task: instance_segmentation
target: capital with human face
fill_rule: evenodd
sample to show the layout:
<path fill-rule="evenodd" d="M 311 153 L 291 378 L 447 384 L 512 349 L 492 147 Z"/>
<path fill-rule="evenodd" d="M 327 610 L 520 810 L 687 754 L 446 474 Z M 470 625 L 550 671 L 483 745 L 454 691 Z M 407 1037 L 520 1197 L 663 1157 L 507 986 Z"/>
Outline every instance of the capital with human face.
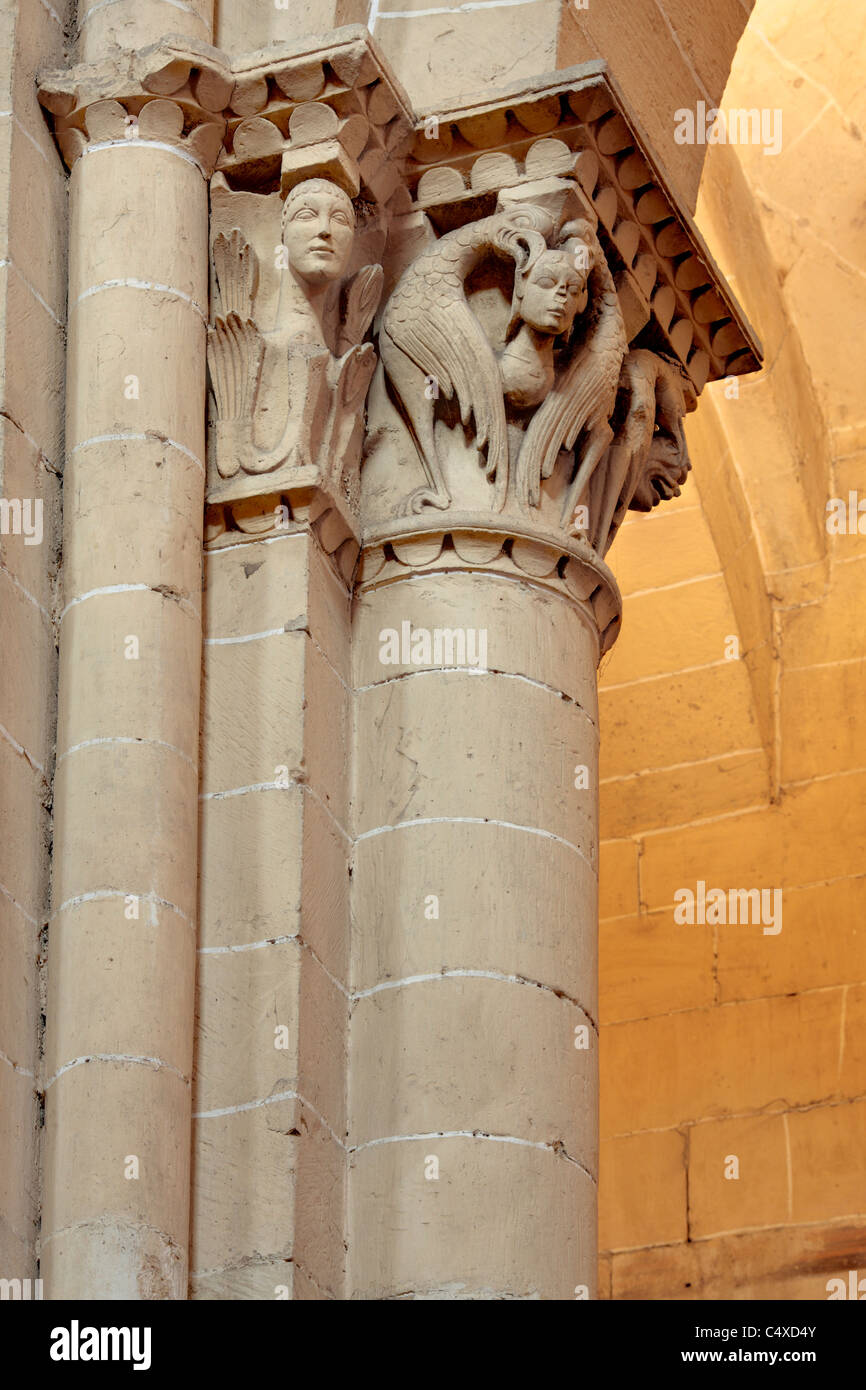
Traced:
<path fill-rule="evenodd" d="M 578 313 L 586 309 L 588 269 L 581 266 L 581 259 L 561 250 L 549 250 L 541 254 L 522 280 L 519 292 L 518 312 L 521 319 L 531 328 L 544 335 L 556 336 L 570 332 Z"/>
<path fill-rule="evenodd" d="M 352 249 L 355 226 L 354 209 L 350 198 L 339 186 L 324 179 L 311 179 L 296 185 L 287 196 L 282 218 L 282 241 L 287 250 L 289 265 L 297 278 L 312 288 L 318 288 L 341 278 L 347 269 Z"/>

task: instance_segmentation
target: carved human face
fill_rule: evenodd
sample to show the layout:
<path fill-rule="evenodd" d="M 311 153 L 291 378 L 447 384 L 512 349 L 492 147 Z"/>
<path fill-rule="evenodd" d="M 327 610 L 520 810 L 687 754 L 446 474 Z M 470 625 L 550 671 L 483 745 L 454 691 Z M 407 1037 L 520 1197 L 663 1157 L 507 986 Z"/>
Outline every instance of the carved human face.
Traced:
<path fill-rule="evenodd" d="M 354 213 L 350 199 L 342 190 L 321 180 L 299 185 L 289 194 L 283 228 L 283 242 L 287 249 L 290 266 L 300 279 L 314 286 L 338 279 L 345 273 L 351 253 L 354 235 Z"/>
<path fill-rule="evenodd" d="M 548 251 L 540 256 L 524 282 L 519 315 L 532 328 L 546 335 L 558 335 L 570 332 L 577 313 L 586 308 L 588 269 L 576 269 L 574 258 L 562 252 Z"/>

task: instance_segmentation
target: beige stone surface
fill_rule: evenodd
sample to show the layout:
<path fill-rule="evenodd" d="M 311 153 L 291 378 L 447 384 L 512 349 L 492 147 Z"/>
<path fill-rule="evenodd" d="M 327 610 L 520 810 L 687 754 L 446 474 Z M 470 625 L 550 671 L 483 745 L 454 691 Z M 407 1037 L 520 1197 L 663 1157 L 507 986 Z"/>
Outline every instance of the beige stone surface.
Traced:
<path fill-rule="evenodd" d="M 208 651 L 204 687 L 203 737 L 208 751 L 203 768 L 202 789 L 207 795 L 289 779 L 309 787 L 341 826 L 347 822 L 345 771 L 349 716 L 345 687 L 314 641 L 302 632 L 292 632 L 246 643 L 211 646 Z M 255 716 L 238 725 L 239 711 L 253 711 Z"/>
<path fill-rule="evenodd" d="M 260 1259 L 231 1269 L 210 1274 L 191 1274 L 189 1284 L 189 1299 L 196 1301 L 259 1301 L 292 1299 L 298 1296 L 294 1291 L 296 1272 L 290 1257 L 271 1259 Z"/>
<path fill-rule="evenodd" d="M 594 1297 L 596 1232 L 594 1184 L 577 1166 L 550 1152 L 491 1140 L 434 1136 L 364 1149 L 353 1156 L 349 1179 L 349 1297 L 367 1299 L 399 1298 L 474 1299 L 573 1299 L 576 1284 L 586 1284 Z M 430 1156 L 439 1158 L 439 1180 L 425 1180 L 425 1162 Z M 537 1195 L 530 1206 L 524 1199 L 528 1189 Z"/>
<path fill-rule="evenodd" d="M 196 811 L 195 799 L 196 769 L 172 750 L 153 745 L 111 743 L 81 749 L 59 764 L 55 785 L 55 852 L 54 901 L 61 905 L 85 893 L 107 889 L 143 894 L 154 892 L 193 919 L 195 911 L 195 883 L 190 883 L 189 866 L 195 843 Z M 124 855 L 118 863 L 116 841 L 123 845 Z"/>
<path fill-rule="evenodd" d="M 77 1299 L 80 1288 L 85 1287 L 93 1299 L 132 1301 L 178 1299 L 185 1298 L 187 1285 L 185 1261 L 181 1247 L 167 1235 L 141 1222 L 116 1218 L 112 1223 L 93 1221 L 60 1231 L 49 1240 L 43 1231 L 40 1268 L 46 1290 L 54 1290 L 54 1299 Z"/>
<path fill-rule="evenodd" d="M 230 1114 L 196 1119 L 193 1159 L 191 1268 L 194 1291 L 197 1279 L 211 1271 L 233 1271 L 222 1275 L 235 1289 L 238 1282 L 238 1266 L 253 1257 L 286 1259 L 291 1253 L 294 1222 L 294 1175 L 299 1139 L 290 1132 L 297 1128 L 298 1102 L 278 1099 L 268 1104 Z M 273 1199 L 276 1191 L 283 1195 L 278 1203 Z M 236 1200 L 239 1192 L 244 1194 L 244 1201 Z M 242 1273 L 239 1287 L 245 1287 Z"/>
<path fill-rule="evenodd" d="M 661 768 L 758 746 L 758 728 L 752 706 L 748 673 L 742 660 L 725 660 L 724 634 L 719 632 L 718 655 L 704 670 L 664 674 L 644 680 L 631 681 L 617 689 L 602 685 L 600 689 L 601 778 L 628 774 L 647 766 L 647 751 L 652 759 L 648 765 Z M 647 750 L 646 729 L 654 731 L 651 745 Z"/>
<path fill-rule="evenodd" d="M 559 36 L 564 6 L 561 0 L 532 0 L 532 28 L 527 35 L 526 14 L 481 4 L 470 12 L 451 5 L 432 15 L 403 13 L 416 6 L 383 5 L 373 34 L 403 84 L 411 88 L 414 105 L 421 110 L 465 94 L 479 93 L 509 81 L 552 71 L 559 65 Z M 563 67 L 595 56 L 590 52 L 570 52 L 562 62 Z"/>
<path fill-rule="evenodd" d="M 509 1135 L 563 1149 L 595 1173 L 597 1039 L 590 1024 L 588 1049 L 575 1048 L 575 1028 L 588 1025 L 584 1012 L 549 991 L 498 980 L 452 976 L 389 988 L 359 999 L 352 1009 L 351 1031 L 353 1077 L 350 1128 L 354 1144 L 363 1144 L 392 1135 L 472 1130 Z M 381 1087 L 382 1075 L 394 1078 L 391 1089 Z"/>
<path fill-rule="evenodd" d="M 182 1139 L 189 1116 L 190 1086 L 173 1071 L 150 1063 L 93 1058 L 65 1070 L 46 1091 L 45 1181 L 42 1212 L 42 1241 L 67 1228 L 98 1223 L 110 1239 L 113 1224 L 149 1225 L 183 1250 L 187 1240 L 187 1220 L 189 1152 Z M 130 1157 L 138 1158 L 139 1177 L 126 1177 Z M 155 1114 L 164 1116 L 162 1123 L 154 1124 Z M 55 1180 L 60 1171 L 65 1176 L 62 1184 Z"/>
<path fill-rule="evenodd" d="M 6 198 L 0 234 L 0 259 L 11 261 L 17 275 L 29 285 L 34 298 L 39 295 L 58 319 L 64 321 L 66 309 L 66 262 L 64 238 L 56 236 L 58 225 L 62 225 L 66 210 L 65 182 L 54 149 L 48 157 L 42 143 L 47 133 L 41 120 L 38 135 L 27 124 L 18 125 L 8 109 L 0 119 L 0 173 Z M 14 115 L 21 121 L 23 115 L 20 102 Z"/>
<path fill-rule="evenodd" d="M 4 373 L 0 492 L 45 500 L 44 545 L 0 536 L 0 929 L 8 968 L 0 992 L 0 1081 L 10 1118 L 0 1172 L 0 1261 L 34 1273 L 36 1206 L 43 1201 L 42 1270 L 53 1297 L 185 1298 L 188 1198 L 194 1202 L 191 1298 L 274 1298 L 278 1283 L 293 1298 L 571 1298 L 594 1264 L 594 1190 L 566 1155 L 592 1131 L 592 1054 L 556 1049 L 563 1018 L 602 1015 L 601 1297 L 825 1299 L 827 1279 L 861 1263 L 866 994 L 861 920 L 865 815 L 860 706 L 865 549 L 861 534 L 827 535 L 825 501 L 863 487 L 861 139 L 863 18 L 842 0 L 759 0 L 733 57 L 752 6 L 739 0 L 637 0 L 578 8 L 557 0 L 512 5 L 386 0 L 377 8 L 375 39 L 420 108 L 602 55 L 676 195 L 691 207 L 706 154 L 698 223 L 765 344 L 763 372 L 709 388 L 687 430 L 695 474 L 676 501 L 622 526 L 613 562 L 625 595 L 624 635 L 603 664 L 597 717 L 593 633 L 531 544 L 522 570 L 507 550 L 495 576 L 440 555 L 427 573 L 398 558 L 354 600 L 324 552 L 338 523 L 263 539 L 225 531 L 207 555 L 205 701 L 198 705 L 201 544 L 208 255 L 206 182 L 175 150 L 126 143 L 79 158 L 73 172 L 68 345 L 65 176 L 36 94 L 35 66 L 112 59 L 99 83 L 123 81 L 116 55 L 173 33 L 219 42 L 230 56 L 368 18 L 366 0 L 299 0 L 288 12 L 246 1 L 213 4 L 83 0 L 76 55 L 63 51 L 69 6 L 24 0 L 0 13 L 0 145 L 0 351 Z M 424 672 L 380 665 L 379 631 L 411 623 L 489 628 L 490 673 Z M 676 145 L 673 111 L 696 104 L 753 105 L 784 110 L 783 150 Z M 678 926 L 673 893 L 696 884 L 783 889 L 784 928 Z M 196 1130 L 189 1180 L 189 1087 L 192 1044 L 194 920 L 200 910 Z M 62 601 L 56 592 L 64 357 L 68 380 Z M 81 1057 L 47 1087 L 44 1192 L 37 1190 L 35 1087 Z M 54 787 L 55 618 L 63 604 L 111 588 L 68 609 L 60 626 L 60 707 Z M 112 661 L 119 638 L 143 637 L 139 663 Z M 567 1152 L 481 1138 L 496 1126 Z M 122 1157 L 142 1153 L 143 1178 L 126 1182 Z M 602 916 L 600 990 L 595 983 L 595 905 Z M 124 894 L 142 894 L 141 920 L 123 918 Z M 471 461 L 470 426 L 447 475 Z M 600 814 L 594 799 L 598 727 L 602 728 Z M 44 1076 L 37 1071 L 42 1011 L 48 1014 Z M 448 529 L 448 512 L 427 512 L 431 535 Z M 589 789 L 572 789 L 576 763 L 589 767 Z M 740 1180 L 722 1175 L 728 1153 L 740 1156 Z M 476 501 L 489 486 L 476 468 L 468 490 Z M 439 1180 L 424 1177 L 427 1155 L 441 1158 Z M 291 1046 L 272 1048 L 284 1014 Z M 297 785 L 269 787 L 284 765 Z M 47 939 L 48 1000 L 39 993 Z"/>
<path fill-rule="evenodd" d="M 39 1194 L 36 1171 L 33 1161 L 38 1123 L 33 1076 L 2 1063 L 0 1067 L 0 1101 L 3 1107 L 4 1123 L 0 1151 L 0 1231 L 2 1235 L 3 1251 L 16 1261 L 7 1277 L 30 1277 L 34 1261 L 34 1247 L 38 1228 Z"/>
<path fill-rule="evenodd" d="M 863 775 L 855 771 L 844 777 L 833 777 L 790 788 L 781 805 L 755 809 L 741 819 L 726 818 L 646 836 L 641 866 L 646 903 L 650 908 L 673 903 L 673 890 L 702 877 L 708 884 L 724 886 L 801 886 L 847 876 L 852 863 L 859 868 L 858 852 L 863 842 L 861 811 L 866 790 Z M 847 834 L 840 838 L 832 814 L 842 795 L 848 812 Z"/>
<path fill-rule="evenodd" d="M 47 631 L 53 609 L 57 564 L 57 549 L 61 526 L 60 501 L 60 480 L 35 442 L 27 438 L 12 421 L 3 417 L 0 421 L 0 492 L 5 498 L 32 499 L 33 503 L 42 502 L 43 543 L 39 545 L 28 544 L 26 534 L 11 534 L 0 536 L 0 562 L 5 573 L 24 590 L 31 601 L 32 620 L 37 627 L 39 616 Z"/>
<path fill-rule="evenodd" d="M 541 851 L 536 837 L 503 826 L 444 823 L 417 827 L 360 841 L 354 850 L 352 884 L 357 903 L 369 906 L 362 916 L 357 912 L 353 943 L 352 985 L 358 991 L 386 982 L 451 969 L 488 970 L 559 988 L 596 1016 L 595 944 L 575 928 L 575 903 L 583 904 L 589 912 L 596 897 L 595 877 L 587 861 L 562 844 L 551 842 Z"/>
<path fill-rule="evenodd" d="M 62 399 L 64 327 L 35 295 L 26 280 L 9 265 L 0 267 L 0 340 L 5 368 L 4 409 L 21 430 L 38 441 L 48 457 L 57 467 L 62 436 Z M 10 361 L 14 343 L 15 369 Z"/>
<path fill-rule="evenodd" d="M 106 308 L 113 290 L 110 286 L 132 282 L 144 296 L 151 285 L 178 292 L 176 298 L 192 302 L 203 316 L 208 306 L 208 266 L 200 250 L 207 240 L 208 222 L 201 172 L 190 162 L 177 158 L 155 142 L 142 141 L 96 151 L 76 163 L 70 176 L 70 228 L 69 303 L 76 306 L 84 295 Z M 164 196 L 158 200 L 141 200 L 141 187 L 164 179 Z M 165 228 L 182 224 L 183 236 L 165 236 Z M 137 314 L 129 315 L 134 324 Z"/>
<path fill-rule="evenodd" d="M 358 692 L 356 708 L 358 725 L 368 731 L 359 744 L 356 775 L 357 827 L 361 833 L 398 822 L 441 816 L 498 819 L 552 833 L 576 846 L 591 864 L 595 855 L 594 814 L 589 793 L 596 771 L 596 730 L 579 707 L 566 704 L 546 690 L 491 674 L 433 671 L 414 674 L 401 681 Z M 504 748 L 501 730 L 491 728 L 484 716 L 492 698 L 496 698 L 503 726 L 512 733 Z M 442 736 L 453 738 L 463 755 L 447 765 L 435 751 Z M 574 767 L 589 768 L 589 788 L 574 789 Z"/>
<path fill-rule="evenodd" d="M 0 572 L 0 649 L 4 653 L 0 668 L 0 706 L 5 716 L 0 721 L 15 744 L 24 749 L 22 756 L 37 770 L 45 769 L 51 757 L 53 740 L 51 687 L 55 679 L 56 665 L 53 625 L 48 615 L 41 611 L 14 576 L 3 568 Z M 26 702 L 20 699 L 19 692 L 22 687 L 32 689 L 38 697 Z"/>
<path fill-rule="evenodd" d="M 257 0 L 232 0 L 231 5 L 217 4 L 215 10 L 216 42 L 222 48 L 231 53 L 244 53 L 264 47 L 270 43 L 298 40 L 308 35 L 323 34 L 344 25 L 366 24 L 372 0 L 291 0 L 290 5 L 279 9 L 274 5 L 263 5 Z"/>
<path fill-rule="evenodd" d="M 37 1028 L 38 928 L 8 897 L 0 896 L 0 948 L 3 956 L 4 970 L 9 987 L 0 994 L 0 1052 L 6 1060 L 1 1064 L 18 1074 L 35 1073 L 38 1039 Z"/>
<path fill-rule="evenodd" d="M 112 897 L 81 902 L 54 915 L 50 929 L 51 951 L 49 976 L 54 997 L 63 1000 L 63 1008 L 54 1015 L 46 1043 L 45 1074 L 50 1081 L 74 1058 L 103 1054 L 115 1056 L 155 1056 L 189 1079 L 192 1063 L 192 1041 L 185 1016 L 186 1003 L 192 990 L 195 966 L 195 940 L 191 925 L 164 904 L 139 900 L 137 919 L 126 914 L 135 908 L 120 894 Z M 131 1012 L 123 983 L 135 979 L 137 1007 Z"/>
<path fill-rule="evenodd" d="M 564 603 L 557 595 L 538 589 L 533 595 L 507 578 L 483 572 L 476 574 L 464 572 L 451 575 L 447 587 L 431 576 L 419 575 L 402 583 L 360 594 L 353 613 L 352 648 L 356 689 L 392 680 L 414 669 L 401 661 L 383 665 L 380 659 L 383 645 L 381 635 L 387 628 L 402 634 L 402 624 L 409 621 L 411 629 L 486 631 L 488 670 L 526 677 L 545 685 L 578 703 L 592 721 L 597 721 L 597 698 L 593 668 L 596 638 L 576 608 Z"/>
<path fill-rule="evenodd" d="M 0 15 L 0 185 L 0 416 L 0 496 L 13 510 L 4 514 L 0 547 L 0 950 L 0 1107 L 4 1116 L 0 1158 L 0 1269 L 7 1278 L 35 1279 L 40 1209 L 38 1071 L 39 1064 L 42 925 L 47 915 L 53 727 L 56 702 L 56 660 L 53 615 L 59 536 L 59 444 L 62 434 L 63 320 L 65 316 L 65 193 L 60 160 L 37 103 L 34 78 L 38 64 L 63 59 L 63 15 L 31 0 L 23 0 Z M 37 526 L 30 536 L 14 533 L 16 502 Z"/>
<path fill-rule="evenodd" d="M 866 880 L 861 874 L 784 891 L 784 931 L 770 939 L 753 934 L 719 933 L 717 969 L 720 1001 L 791 993 L 799 990 L 846 983 L 864 957 L 864 904 L 866 900 Z"/>
<path fill-rule="evenodd" d="M 346 1298 L 348 1158 L 345 1147 L 334 1139 L 309 1106 L 303 1105 L 299 1109 L 298 1127 L 301 1135 L 297 1161 L 297 1194 L 293 1258 L 296 1268 L 295 1298 L 312 1300 Z"/>
<path fill-rule="evenodd" d="M 203 462 L 203 423 L 200 399 L 194 393 L 178 391 L 177 362 L 184 361 L 191 377 L 204 379 L 204 324 L 189 304 L 161 290 L 145 292 L 121 286 L 105 294 L 86 297 L 73 308 L 69 328 L 69 350 L 80 369 L 67 391 L 66 446 L 69 451 L 91 439 L 120 434 L 151 434 L 160 442 L 172 441 Z M 129 375 L 138 378 L 138 398 L 127 397 Z M 167 354 L 160 348 L 167 336 L 174 350 Z"/>
<path fill-rule="evenodd" d="M 691 581 L 698 575 L 712 574 L 718 567 L 719 559 L 705 518 L 697 501 L 690 482 L 680 498 L 648 514 L 630 514 L 623 523 L 617 536 L 616 573 L 618 583 L 625 599 L 634 594 Z M 622 640 L 626 637 L 628 628 L 624 628 Z M 692 419 L 687 423 L 691 432 Z"/>
<path fill-rule="evenodd" d="M 636 915 L 639 909 L 640 898 L 639 857 L 641 848 L 638 842 L 624 839 L 605 842 L 601 848 L 599 870 L 599 920 Z"/>
<path fill-rule="evenodd" d="M 770 761 L 764 749 L 760 747 L 700 758 L 667 768 L 651 768 L 601 779 L 600 832 L 603 839 L 634 835 L 672 823 L 684 824 L 747 809 L 766 801 L 770 785 Z"/>
<path fill-rule="evenodd" d="M 63 621 L 60 674 L 65 696 L 57 727 L 57 758 L 75 758 L 84 745 L 109 745 L 112 739 L 163 745 L 174 750 L 189 763 L 195 763 L 198 746 L 198 700 L 200 680 L 200 618 L 173 598 L 149 589 L 144 592 L 95 594 L 67 609 Z M 138 659 L 126 658 L 132 636 L 138 640 Z"/>
<path fill-rule="evenodd" d="M 142 4 L 127 0 L 105 7 L 97 0 L 80 0 L 78 15 L 79 32 L 78 49 L 80 60 L 94 62 L 110 49 L 140 50 L 166 31 L 167 23 L 171 24 L 170 32 L 208 42 L 212 35 L 213 0 L 191 0 L 182 7 L 171 7 L 177 11 L 168 21 L 163 0 L 147 0 Z"/>
<path fill-rule="evenodd" d="M 6 739 L 0 739 L 0 780 L 5 791 L 0 803 L 0 881 L 8 897 L 35 923 L 37 914 L 41 912 L 46 894 L 46 877 L 49 860 L 49 831 L 43 803 L 44 787 L 42 777 Z"/>
<path fill-rule="evenodd" d="M 205 803 L 201 824 L 201 944 L 206 947 L 226 947 L 297 934 L 300 905 L 301 867 L 298 852 L 305 826 L 303 805 L 307 795 L 294 786 L 214 799 Z M 285 872 L 279 876 L 273 873 L 274 863 L 283 863 Z M 238 865 L 244 865 L 244 874 L 239 876 Z"/>
<path fill-rule="evenodd" d="M 339 583 L 316 546 L 310 545 L 306 532 L 302 531 L 210 551 L 206 562 L 205 605 L 209 641 L 249 636 L 258 632 L 309 631 L 331 663 L 348 684 L 350 677 L 346 640 L 349 606 L 345 587 Z"/>
<path fill-rule="evenodd" d="M 259 1104 L 268 1096 L 298 1090 L 297 1022 L 301 950 L 295 940 L 252 950 L 198 956 L 195 1110 L 208 1112 Z"/>
<path fill-rule="evenodd" d="M 691 592 L 683 598 L 693 616 L 694 628 L 685 629 L 676 607 L 672 607 L 668 592 L 655 590 L 628 598 L 624 608 L 623 634 L 605 660 L 603 668 L 605 681 L 612 685 L 623 684 L 713 663 L 724 655 L 724 636 L 736 631 L 736 623 L 725 582 L 721 575 L 708 575 L 690 581 Z M 651 630 L 654 640 L 649 644 L 646 635 Z"/>
<path fill-rule="evenodd" d="M 860 1101 L 852 1104 L 822 1106 L 809 1111 L 791 1114 L 788 1118 L 791 1163 L 790 1216 L 794 1222 L 827 1222 L 847 1218 L 862 1206 L 862 1183 L 860 1169 L 864 1144 L 864 1127 L 866 1123 L 866 1103 Z"/>
<path fill-rule="evenodd" d="M 202 566 L 198 514 L 202 483 L 202 472 L 193 459 L 166 442 L 156 439 L 113 440 L 91 443 L 77 451 L 67 465 L 64 477 L 64 514 L 63 589 L 66 603 L 99 588 L 142 584 L 156 591 L 160 585 L 196 609 L 201 610 Z M 159 527 L 170 523 L 174 542 L 171 548 L 152 546 Z"/>

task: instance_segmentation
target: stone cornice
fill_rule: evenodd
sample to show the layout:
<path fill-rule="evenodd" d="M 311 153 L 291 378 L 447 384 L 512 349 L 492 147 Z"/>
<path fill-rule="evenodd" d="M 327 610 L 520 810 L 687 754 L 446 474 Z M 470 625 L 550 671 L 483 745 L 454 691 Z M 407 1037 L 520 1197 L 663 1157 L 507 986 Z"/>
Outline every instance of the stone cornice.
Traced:
<path fill-rule="evenodd" d="M 365 27 L 348 27 L 231 59 L 218 48 L 170 34 L 160 43 L 106 67 L 81 66 L 40 76 L 40 100 L 53 117 L 57 141 L 70 167 L 93 137 L 87 109 L 109 98 L 122 106 L 111 114 L 103 107 L 100 131 L 108 115 L 139 117 L 151 101 L 169 98 L 182 115 L 182 134 L 171 137 L 185 146 L 205 171 L 221 169 L 233 187 L 276 186 L 293 110 L 307 101 L 327 104 L 351 131 L 361 175 L 361 194 L 390 215 L 422 209 L 440 231 L 482 214 L 501 189 L 524 176 L 527 157 L 545 172 L 563 172 L 568 154 L 579 161 L 577 176 L 599 217 L 599 234 L 614 269 L 632 343 L 672 354 L 682 363 L 698 393 L 707 380 L 754 371 L 761 363 L 761 347 L 686 209 L 679 205 L 642 129 L 604 61 L 594 61 L 466 98 L 458 106 L 415 113 Z M 164 107 L 143 122 L 146 130 L 176 129 L 178 116 Z M 538 142 L 559 141 L 559 148 Z"/>
<path fill-rule="evenodd" d="M 293 44 L 278 45 L 233 59 L 211 46 L 177 36 L 104 64 L 42 74 L 39 93 L 69 167 L 92 145 L 153 141 L 175 146 L 211 180 L 213 297 L 208 359 L 219 400 L 212 420 L 207 523 L 210 545 L 311 526 L 345 582 L 350 581 L 362 548 L 364 584 L 378 555 L 387 578 L 389 565 L 490 564 L 559 589 L 592 613 L 604 652 L 618 633 L 621 605 L 614 578 L 601 559 L 629 505 L 642 510 L 678 490 L 689 465 L 679 422 L 707 381 L 756 370 L 761 348 L 685 208 L 679 206 L 642 130 L 604 62 L 594 61 L 464 99 L 449 109 L 415 112 L 364 27 L 351 26 Z M 580 367 L 576 338 L 556 360 L 547 401 L 563 414 L 540 426 L 522 454 L 514 429 L 528 436 L 527 419 L 509 415 L 511 437 L 479 492 L 476 466 L 453 434 L 444 480 L 404 496 L 406 448 L 382 390 L 370 415 L 364 497 L 358 480 L 364 405 L 377 357 L 367 335 L 378 304 L 397 303 L 408 267 L 426 266 L 391 314 L 372 323 L 378 348 L 384 326 L 392 357 L 382 365 L 406 415 L 434 414 L 433 408 L 405 398 L 395 380 L 421 344 L 422 357 L 455 334 L 465 355 L 478 326 L 459 275 L 441 323 L 425 327 L 447 265 L 435 259 L 469 254 L 461 239 L 490 226 L 491 245 L 513 257 L 525 226 L 548 219 L 548 250 L 570 235 L 588 236 L 594 245 L 591 328 L 607 364 L 569 427 L 569 410 L 590 389 L 591 361 Z M 285 350 L 275 326 L 280 293 L 269 262 L 279 231 L 279 202 L 300 179 L 334 182 L 355 202 L 357 255 L 341 292 L 355 294 L 354 329 L 312 350 L 297 343 L 288 351 L 288 387 L 275 375 Z M 267 390 L 291 403 L 279 443 L 260 444 L 254 422 L 263 361 L 272 373 Z M 506 428 L 493 324 L 463 394 L 485 388 Z M 641 424 L 649 403 L 667 427 L 655 442 Z M 566 456 L 578 435 L 584 461 L 571 480 Z M 591 504 L 585 535 L 572 510 L 585 492 Z M 611 440 L 609 482 L 595 454 Z M 418 464 L 435 467 L 435 446 L 428 442 Z M 525 409 L 511 380 L 511 411 Z M 480 403 L 461 401 L 468 420 Z"/>
<path fill-rule="evenodd" d="M 698 393 L 707 381 L 757 370 L 762 357 L 759 341 L 721 274 L 688 211 L 678 203 L 651 150 L 650 144 L 604 61 L 597 60 L 464 100 L 459 107 L 419 112 L 406 172 L 414 207 L 424 211 L 442 231 L 469 217 L 483 215 L 499 191 L 530 173 L 535 177 L 573 170 L 599 217 L 599 234 L 615 273 L 624 310 L 647 327 L 629 335 L 633 343 L 670 353 L 684 365 Z"/>

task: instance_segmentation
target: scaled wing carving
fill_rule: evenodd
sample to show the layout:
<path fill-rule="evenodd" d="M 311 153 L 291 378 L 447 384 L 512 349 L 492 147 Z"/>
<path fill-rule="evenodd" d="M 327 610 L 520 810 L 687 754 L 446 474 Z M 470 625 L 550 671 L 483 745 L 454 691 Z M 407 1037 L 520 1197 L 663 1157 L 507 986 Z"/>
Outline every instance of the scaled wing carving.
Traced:
<path fill-rule="evenodd" d="M 503 506 L 508 482 L 508 433 L 502 382 L 494 350 L 466 300 L 466 278 L 490 253 L 512 258 L 518 266 L 543 249 L 553 224 L 546 212 L 528 205 L 519 205 L 467 225 L 444 236 L 407 268 L 386 305 L 379 338 L 380 355 L 414 440 L 428 482 L 408 497 L 405 510 L 418 512 L 425 504 L 446 510 L 451 504 L 434 433 L 435 401 L 441 396 L 450 401 L 456 396 L 464 429 L 474 422 L 475 445 L 484 458 L 486 477 L 495 484 L 494 510 Z"/>
<path fill-rule="evenodd" d="M 561 449 L 571 450 L 580 435 L 584 436 L 575 460 L 575 474 L 564 499 L 562 525 L 568 526 L 588 482 L 613 437 L 609 422 L 614 408 L 621 363 L 628 346 L 616 289 L 597 236 L 587 223 L 566 225 L 562 234 L 562 248 L 589 266 L 589 308 L 580 329 L 582 341 L 532 418 L 526 430 L 517 461 L 518 494 L 524 505 L 539 506 L 541 481 L 549 478 Z"/>

